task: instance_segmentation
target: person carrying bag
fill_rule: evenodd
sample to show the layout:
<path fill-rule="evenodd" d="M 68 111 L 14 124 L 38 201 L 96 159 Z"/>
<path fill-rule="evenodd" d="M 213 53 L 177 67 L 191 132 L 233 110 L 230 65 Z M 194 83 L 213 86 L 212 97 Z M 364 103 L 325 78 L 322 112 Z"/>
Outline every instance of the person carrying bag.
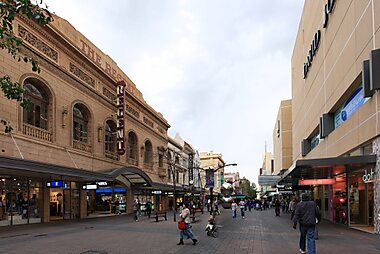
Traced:
<path fill-rule="evenodd" d="M 191 225 L 190 214 L 189 206 L 186 202 L 186 204 L 183 204 L 183 209 L 180 215 L 181 221 L 178 222 L 178 228 L 180 231 L 180 240 L 178 244 L 176 245 L 184 245 L 184 241 L 182 240 L 190 239 L 193 241 L 193 245 L 197 245 L 196 244 L 198 240 L 195 237 L 192 231 Z M 185 225 L 185 226 L 183 225 L 184 223 Z"/>

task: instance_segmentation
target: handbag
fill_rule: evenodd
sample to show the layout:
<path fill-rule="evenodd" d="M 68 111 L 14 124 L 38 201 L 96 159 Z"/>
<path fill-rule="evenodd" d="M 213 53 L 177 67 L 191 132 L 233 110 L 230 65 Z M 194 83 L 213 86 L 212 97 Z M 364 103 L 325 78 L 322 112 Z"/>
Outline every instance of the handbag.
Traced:
<path fill-rule="evenodd" d="M 186 229 L 186 225 L 185 221 L 178 221 L 178 229 L 181 230 L 185 230 Z"/>

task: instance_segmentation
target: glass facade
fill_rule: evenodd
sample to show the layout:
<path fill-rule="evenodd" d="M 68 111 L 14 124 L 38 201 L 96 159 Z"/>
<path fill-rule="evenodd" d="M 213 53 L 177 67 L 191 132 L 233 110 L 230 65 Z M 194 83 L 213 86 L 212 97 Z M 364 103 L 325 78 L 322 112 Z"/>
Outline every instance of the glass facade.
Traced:
<path fill-rule="evenodd" d="M 1 193 L 0 212 L 0 226 L 4 226 L 25 224 L 40 223 L 41 221 L 41 213 L 43 209 L 42 194 L 42 180 L 37 178 L 32 178 L 16 176 L 0 176 L 0 189 Z"/>

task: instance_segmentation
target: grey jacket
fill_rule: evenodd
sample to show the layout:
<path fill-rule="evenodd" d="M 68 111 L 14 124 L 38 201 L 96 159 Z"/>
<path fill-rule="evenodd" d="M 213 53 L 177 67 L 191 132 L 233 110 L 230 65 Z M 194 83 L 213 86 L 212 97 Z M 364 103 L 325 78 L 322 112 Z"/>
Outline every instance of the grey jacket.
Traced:
<path fill-rule="evenodd" d="M 320 221 L 321 217 L 320 209 L 319 208 L 314 201 L 300 201 L 296 206 L 293 221 L 296 224 L 298 222 L 303 225 L 306 225 L 311 226 L 316 224 L 316 220 L 317 218 L 318 222 Z"/>

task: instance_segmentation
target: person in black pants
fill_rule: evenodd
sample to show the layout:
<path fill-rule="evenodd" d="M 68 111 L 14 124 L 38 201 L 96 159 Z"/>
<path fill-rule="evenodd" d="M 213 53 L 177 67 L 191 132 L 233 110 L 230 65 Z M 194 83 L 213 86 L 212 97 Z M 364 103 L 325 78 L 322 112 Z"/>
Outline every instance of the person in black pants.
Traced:
<path fill-rule="evenodd" d="M 315 227 L 318 220 L 318 223 L 321 219 L 321 214 L 319 208 L 315 202 L 310 199 L 310 194 L 304 193 L 301 198 L 301 202 L 296 205 L 295 212 L 293 220 L 294 224 L 293 225 L 294 230 L 299 222 L 300 236 L 299 245 L 301 253 L 306 253 L 306 238 L 307 240 L 307 254 L 316 254 L 315 235 Z"/>

